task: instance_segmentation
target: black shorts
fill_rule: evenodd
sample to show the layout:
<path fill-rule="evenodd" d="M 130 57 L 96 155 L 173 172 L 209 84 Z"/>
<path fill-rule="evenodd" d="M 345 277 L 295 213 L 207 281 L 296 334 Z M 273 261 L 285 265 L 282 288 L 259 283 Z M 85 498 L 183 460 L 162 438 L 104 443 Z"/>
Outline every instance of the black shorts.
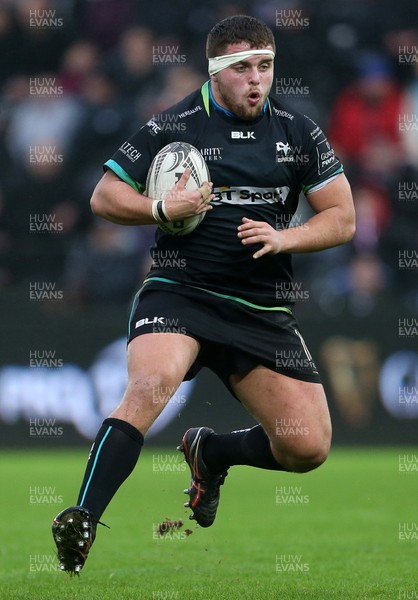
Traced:
<path fill-rule="evenodd" d="M 317 383 L 321 382 L 317 369 L 300 333 L 294 316 L 286 312 L 254 309 L 234 300 L 226 299 L 187 286 L 162 284 L 162 289 L 149 289 L 146 285 L 136 296 L 130 317 L 128 341 L 145 333 L 181 333 L 195 338 L 200 343 L 200 351 L 196 361 L 183 379 L 187 380 L 192 379 L 202 367 L 207 367 L 217 375 L 233 394 L 229 382 L 230 375 L 247 373 L 257 366 L 262 365 L 274 371 L 299 380 Z"/>

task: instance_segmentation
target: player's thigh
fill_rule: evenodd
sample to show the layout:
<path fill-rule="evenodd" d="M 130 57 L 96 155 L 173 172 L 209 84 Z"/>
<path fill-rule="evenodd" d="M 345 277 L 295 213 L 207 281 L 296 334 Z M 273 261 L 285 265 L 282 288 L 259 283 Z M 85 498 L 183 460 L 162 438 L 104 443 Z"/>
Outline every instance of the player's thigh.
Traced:
<path fill-rule="evenodd" d="M 325 394 L 323 387 L 320 383 L 314 383 L 295 379 L 273 371 L 263 366 L 259 366 L 243 376 L 233 375 L 230 380 L 234 392 L 247 409 L 263 427 L 269 437 L 273 448 L 278 452 L 289 452 L 296 456 L 327 456 L 331 439 L 331 422 Z"/>
<path fill-rule="evenodd" d="M 173 333 L 146 333 L 132 339 L 128 346 L 127 356 L 128 360 L 128 375 L 129 381 L 134 381 L 139 385 L 152 387 L 155 382 L 168 385 L 179 385 L 187 372 L 196 359 L 199 352 L 200 346 L 196 339 L 188 335 Z"/>
<path fill-rule="evenodd" d="M 145 435 L 148 430 L 175 392 L 182 381 L 185 375 L 194 362 L 199 352 L 199 344 L 194 338 L 181 334 L 168 333 L 154 334 L 149 333 L 133 338 L 128 347 L 128 384 L 120 404 L 116 407 L 110 416 L 129 422 Z"/>

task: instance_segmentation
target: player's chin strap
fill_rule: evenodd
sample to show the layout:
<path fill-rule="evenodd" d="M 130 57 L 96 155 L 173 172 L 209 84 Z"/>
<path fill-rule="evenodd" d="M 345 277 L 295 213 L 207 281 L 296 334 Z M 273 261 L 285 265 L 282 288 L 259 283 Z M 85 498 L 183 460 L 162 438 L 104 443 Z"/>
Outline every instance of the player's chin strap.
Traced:
<path fill-rule="evenodd" d="M 274 58 L 275 54 L 272 50 L 264 49 L 253 49 L 255 50 L 250 50 L 238 52 L 230 54 L 209 58 L 209 66 L 208 70 L 210 75 L 215 74 L 224 69 L 243 60 L 259 55 L 268 55 Z"/>

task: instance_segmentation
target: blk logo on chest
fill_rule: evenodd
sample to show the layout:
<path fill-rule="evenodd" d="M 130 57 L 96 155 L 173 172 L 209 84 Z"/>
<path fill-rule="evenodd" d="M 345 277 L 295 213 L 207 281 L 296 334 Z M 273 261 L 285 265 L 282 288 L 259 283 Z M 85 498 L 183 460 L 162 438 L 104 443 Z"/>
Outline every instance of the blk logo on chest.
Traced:
<path fill-rule="evenodd" d="M 256 139 L 255 134 L 255 132 L 251 131 L 243 132 L 245 131 L 231 131 L 231 139 L 240 140 L 254 140 Z"/>

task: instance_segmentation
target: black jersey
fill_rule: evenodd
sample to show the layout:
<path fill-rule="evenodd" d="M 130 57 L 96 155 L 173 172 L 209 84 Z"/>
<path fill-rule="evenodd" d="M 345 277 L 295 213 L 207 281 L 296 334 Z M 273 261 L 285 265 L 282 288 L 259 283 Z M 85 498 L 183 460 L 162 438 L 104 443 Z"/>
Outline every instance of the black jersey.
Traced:
<path fill-rule="evenodd" d="M 297 208 L 300 193 L 317 189 L 341 172 L 342 167 L 321 129 L 309 118 L 284 106 L 275 97 L 269 97 L 262 115 L 254 121 L 242 121 L 216 106 L 210 96 L 210 83 L 206 82 L 201 89 L 194 92 L 174 106 L 154 117 L 118 149 L 111 159 L 105 163 L 105 169 L 111 169 L 123 180 L 139 191 L 144 191 L 148 169 L 156 153 L 168 143 L 176 141 L 188 142 L 200 151 L 208 164 L 215 197 L 212 210 L 207 212 L 202 222 L 192 233 L 185 236 L 173 236 L 157 229 L 155 243 L 151 250 L 153 264 L 146 281 L 191 285 L 213 293 L 239 299 L 256 307 L 268 307 L 288 306 L 293 303 L 277 300 L 276 289 L 290 289 L 292 277 L 291 256 L 287 254 L 265 255 L 257 260 L 252 257 L 258 245 L 243 245 L 237 235 L 237 228 L 242 222 L 242 217 L 268 222 L 275 229 L 287 228 Z"/>

